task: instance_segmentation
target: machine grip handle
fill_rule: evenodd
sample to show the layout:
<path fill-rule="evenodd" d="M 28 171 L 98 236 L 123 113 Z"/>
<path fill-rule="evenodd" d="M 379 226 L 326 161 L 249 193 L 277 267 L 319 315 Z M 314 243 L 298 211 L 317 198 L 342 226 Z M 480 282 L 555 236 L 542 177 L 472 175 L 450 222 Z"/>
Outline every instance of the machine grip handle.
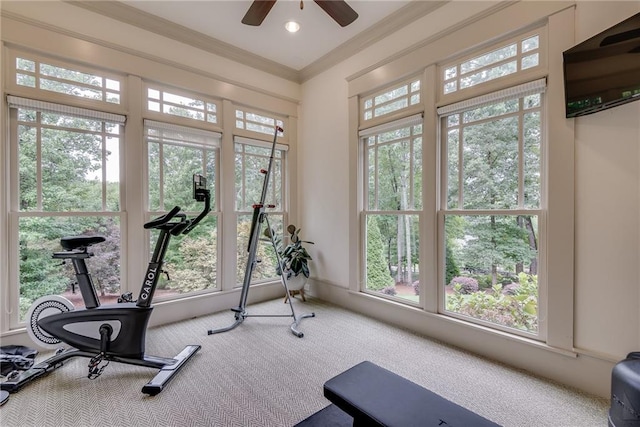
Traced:
<path fill-rule="evenodd" d="M 144 228 L 147 229 L 154 228 L 165 224 L 171 220 L 181 209 L 179 206 L 175 206 L 170 212 L 160 217 L 150 221 L 144 224 Z"/>

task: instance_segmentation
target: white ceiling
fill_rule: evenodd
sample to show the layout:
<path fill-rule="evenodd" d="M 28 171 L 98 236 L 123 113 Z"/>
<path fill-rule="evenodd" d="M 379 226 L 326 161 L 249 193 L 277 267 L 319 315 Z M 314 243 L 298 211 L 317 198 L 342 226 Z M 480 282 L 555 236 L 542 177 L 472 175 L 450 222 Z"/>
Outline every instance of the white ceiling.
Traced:
<path fill-rule="evenodd" d="M 127 5 L 177 24 L 181 26 L 275 62 L 297 71 L 307 67 L 333 50 L 366 31 L 375 28 L 375 24 L 412 2 L 403 0 L 347 0 L 348 4 L 359 14 L 358 18 L 347 27 L 341 27 L 315 3 L 311 0 L 304 0 L 304 9 L 300 10 L 300 0 L 278 0 L 260 27 L 254 27 L 242 24 L 241 20 L 251 4 L 251 0 L 213 1 L 159 1 L 138 0 L 121 2 Z M 301 25 L 300 32 L 293 34 L 284 29 L 285 22 L 292 19 Z"/>

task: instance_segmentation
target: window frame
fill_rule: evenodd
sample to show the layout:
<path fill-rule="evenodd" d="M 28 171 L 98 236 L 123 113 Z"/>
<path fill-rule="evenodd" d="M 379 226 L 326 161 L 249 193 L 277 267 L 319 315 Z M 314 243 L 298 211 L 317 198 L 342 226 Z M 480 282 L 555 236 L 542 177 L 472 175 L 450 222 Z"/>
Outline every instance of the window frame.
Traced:
<path fill-rule="evenodd" d="M 506 38 L 502 38 L 497 42 L 491 42 L 469 50 L 460 55 L 456 55 L 444 61 L 438 62 L 437 67 L 437 107 L 451 104 L 488 93 L 495 92 L 508 87 L 514 86 L 548 76 L 548 26 L 539 24 L 527 30 L 519 32 Z M 539 62 L 537 66 L 515 72 L 502 77 L 486 81 L 461 90 L 445 94 L 442 89 L 445 82 L 444 75 L 446 69 L 513 43 L 517 43 L 536 34 L 539 36 Z M 515 57 L 520 61 L 521 57 L 519 55 Z"/>
<path fill-rule="evenodd" d="M 179 90 L 167 85 L 143 81 L 144 102 L 142 108 L 144 144 L 144 202 L 143 208 L 145 221 L 166 213 L 172 206 L 164 205 L 163 165 L 163 148 L 165 144 L 174 147 L 190 147 L 203 151 L 210 151 L 214 153 L 214 177 L 213 182 L 209 179 L 208 186 L 212 196 L 211 205 L 212 209 L 202 221 L 206 221 L 210 218 L 215 218 L 217 235 L 216 240 L 217 252 L 208 255 L 215 257 L 216 272 L 215 285 L 204 289 L 196 290 L 173 296 L 158 296 L 155 301 L 160 302 L 173 301 L 200 295 L 206 295 L 222 291 L 222 284 L 222 229 L 223 214 L 220 208 L 221 192 L 221 173 L 222 139 L 223 135 L 220 131 L 220 125 L 222 121 L 221 103 L 214 98 L 190 91 Z M 154 101 L 148 97 L 151 89 L 159 92 L 162 99 L 165 93 L 216 105 L 216 111 L 217 119 L 215 123 L 190 117 L 182 116 L 149 109 L 149 102 Z M 153 209 L 150 203 L 150 143 L 157 143 L 159 148 L 158 158 L 160 179 L 159 188 L 159 210 Z M 193 140 L 185 140 L 179 141 L 172 137 L 166 142 L 163 137 L 157 138 L 148 134 L 149 128 L 157 131 L 182 133 Z M 152 249 L 151 234 L 150 230 L 145 230 L 144 248 L 147 255 L 145 262 L 150 258 Z M 202 173 L 206 174 L 207 165 L 202 163 Z M 183 211 L 189 215 L 196 215 L 200 212 Z"/>
<path fill-rule="evenodd" d="M 7 61 L 3 69 L 6 73 L 5 83 L 6 87 L 5 93 L 26 98 L 37 99 L 62 105 L 68 105 L 93 110 L 124 115 L 127 115 L 126 100 L 129 89 L 127 85 L 127 80 L 124 74 L 120 74 L 100 68 L 89 67 L 81 63 L 57 59 L 53 57 L 20 50 L 6 48 Z M 117 80 L 120 84 L 120 104 L 113 103 L 81 97 L 20 85 L 16 83 L 17 75 L 16 62 L 18 57 L 46 64 L 86 73 L 98 74 L 106 78 Z"/>
<path fill-rule="evenodd" d="M 118 122 L 119 152 L 123 153 L 124 141 L 124 116 L 118 116 L 108 113 L 103 113 L 76 107 L 41 101 L 8 96 L 9 104 L 9 152 L 10 164 L 8 172 L 9 177 L 8 236 L 9 279 L 8 294 L 9 306 L 19 308 L 20 288 L 20 228 L 19 223 L 21 218 L 76 218 L 89 217 L 114 218 L 118 219 L 120 234 L 124 242 L 126 238 L 126 220 L 122 174 L 123 156 L 119 155 L 118 161 L 119 179 L 119 210 L 108 210 L 106 204 L 106 182 L 101 182 L 102 196 L 101 209 L 97 210 L 51 211 L 43 210 L 41 196 L 39 196 L 36 209 L 30 210 L 21 210 L 19 200 L 20 174 L 18 140 L 18 128 L 20 124 L 17 111 L 21 108 L 38 111 L 38 116 L 43 112 L 54 112 L 88 119 L 94 121 L 99 120 L 103 122 L 103 129 L 105 122 Z M 9 330 L 25 327 L 25 322 L 20 320 L 20 309 L 14 309 L 9 316 Z M 126 274 L 126 264 L 122 262 L 120 270 L 120 293 L 125 291 L 123 278 Z M 39 164 L 37 174 L 38 195 L 42 193 L 42 182 L 41 175 L 42 165 Z M 119 244 L 119 256 L 121 261 L 126 253 L 122 244 Z M 41 131 L 37 131 L 37 145 L 42 143 Z M 103 157 L 103 165 L 102 178 L 106 176 Z M 38 121 L 36 127 L 41 130 L 42 123 Z M 105 146 L 101 148 L 104 156 Z M 105 138 L 107 134 L 101 133 Z"/>
<path fill-rule="evenodd" d="M 221 165 L 232 165 L 218 168 L 219 182 L 233 183 L 233 133 L 266 141 L 272 136 L 234 128 L 233 113 L 237 108 L 254 111 L 282 120 L 283 128 L 288 130 L 287 142 L 292 143 L 295 156 L 298 105 L 295 101 L 284 99 L 276 95 L 257 92 L 253 89 L 219 80 L 213 76 L 173 64 L 168 64 L 137 57 L 132 63 L 130 54 L 89 42 L 86 51 L 69 53 L 64 44 L 74 39 L 49 30 L 45 30 L 51 39 L 46 46 L 36 40 L 29 44 L 29 50 L 16 46 L 3 46 L 2 50 L 5 57 L 2 76 L 4 83 L 3 94 L 52 102 L 72 108 L 81 108 L 111 114 L 119 114 L 126 118 L 121 144 L 120 162 L 122 219 L 121 224 L 121 292 L 131 291 L 137 292 L 147 259 L 148 245 L 142 225 L 146 219 L 146 182 L 145 171 L 137 165 L 147 162 L 143 121 L 150 116 L 145 108 L 146 83 L 161 84 L 174 91 L 179 87 L 181 92 L 204 94 L 205 98 L 215 100 L 220 108 L 216 125 L 190 122 L 189 118 L 175 117 L 187 121 L 187 125 L 203 130 L 222 132 L 221 153 L 218 160 Z M 121 84 L 121 101 L 119 105 L 95 101 L 15 84 L 16 72 L 16 57 L 31 59 L 39 58 L 48 63 L 63 64 L 69 68 L 117 76 Z M 11 149 L 8 142 L 0 148 L 0 157 L 5 165 L 2 192 L 5 196 L 0 204 L 4 208 L 0 215 L 7 225 L 0 233 L 4 238 L 0 245 L 0 258 L 10 267 L 20 258 L 10 240 L 17 241 L 16 222 L 12 219 L 10 193 L 14 178 L 11 174 Z M 163 301 L 157 305 L 154 324 L 178 320 L 186 307 L 201 314 L 210 313 L 212 300 L 217 310 L 227 309 L 226 299 L 194 294 L 194 298 L 182 298 Z M 219 242 L 218 254 L 229 253 L 236 245 L 235 226 L 229 221 L 233 215 L 233 187 L 221 188 L 216 196 L 220 219 L 220 233 L 227 238 Z M 1 334 L 22 334 L 25 325 L 17 325 L 9 320 L 16 307 L 10 307 L 16 294 L 15 285 L 18 272 L 7 269 L 0 274 L 7 284 L 0 291 L 3 301 L 7 301 L 7 309 L 0 318 Z M 235 258 L 225 256 L 218 272 L 218 285 L 222 291 L 230 291 L 234 288 L 229 276 L 235 276 Z M 280 285 L 278 279 L 261 285 L 260 295 L 277 295 Z M 0 110 L 5 112 L 3 120 L 9 136 L 9 112 L 4 97 Z M 289 190 L 297 188 L 294 182 L 287 182 L 287 203 L 289 203 Z M 46 52 L 52 40 L 56 41 L 49 55 L 34 52 Z M 17 29 L 24 36 L 29 36 L 27 27 Z M 289 174 L 297 174 L 297 167 L 292 164 Z M 217 93 L 225 93 L 225 99 L 215 97 Z M 298 213 L 294 207 L 293 216 Z"/>
<path fill-rule="evenodd" d="M 440 180 L 443 166 L 442 161 L 441 133 L 440 122 L 436 110 L 441 107 L 470 98 L 483 95 L 530 81 L 547 77 L 550 65 L 547 61 L 547 51 L 554 51 L 547 46 L 548 22 L 537 21 L 507 35 L 492 38 L 486 43 L 429 63 L 415 61 L 411 64 L 422 69 L 422 87 L 426 87 L 431 81 L 436 91 L 423 93 L 421 105 L 425 112 L 424 131 L 423 167 L 429 165 L 429 156 L 435 155 L 438 159 L 434 166 L 435 173 L 424 175 L 423 206 L 428 209 L 434 208 L 433 216 L 430 211 L 423 213 L 426 226 L 420 235 L 426 245 L 420 249 L 423 253 L 423 270 L 436 270 L 421 272 L 420 297 L 419 309 L 450 322 L 461 322 L 500 334 L 506 332 L 492 326 L 488 327 L 470 322 L 443 313 L 441 300 L 444 300 L 439 284 L 444 281 L 445 252 L 443 243 L 444 221 L 439 212 L 442 194 Z M 442 70 L 453 62 L 475 57 L 505 44 L 505 40 L 515 40 L 527 38 L 533 34 L 539 34 L 539 65 L 505 77 L 474 86 L 464 91 L 443 96 L 440 90 L 442 86 Z M 350 80 L 350 105 L 351 131 L 355 134 L 362 129 L 362 102 L 360 97 L 384 91 L 393 84 L 381 80 L 378 69 Z M 358 225 L 357 249 L 351 254 L 358 266 L 357 273 L 350 276 L 357 285 L 349 287 L 352 292 L 362 294 L 364 266 L 361 247 L 364 243 L 366 234 L 362 226 L 361 212 L 366 208 L 360 199 L 353 206 L 352 225 Z M 565 338 L 557 334 L 549 337 L 546 330 L 548 326 L 547 316 L 549 303 L 546 289 L 539 288 L 539 320 L 544 319 L 545 325 L 539 324 L 539 335 L 535 340 L 557 345 L 564 350 L 571 349 L 557 337 Z M 352 184 L 360 196 L 368 188 L 362 178 L 364 173 L 362 163 L 363 151 L 358 137 L 358 148 L 350 149 L 350 157 L 358 161 L 358 169 Z M 413 74 L 403 67 L 409 64 L 382 65 L 387 76 L 396 73 Z M 545 210 L 539 233 L 548 233 L 547 215 Z M 539 280 L 547 282 L 548 272 L 539 270 Z M 545 254 L 547 243 L 539 239 L 540 252 Z M 532 337 L 515 334 L 508 328 L 507 334 L 524 338 Z M 549 128 L 544 128 L 544 138 L 548 138 Z M 373 82 L 378 84 L 375 89 L 367 89 Z M 425 48 L 416 50 L 426 54 L 430 52 Z M 547 162 L 547 152 L 542 162 Z M 546 168 L 540 174 L 547 174 Z M 543 122 L 547 113 L 543 112 Z M 440 46 L 439 39 L 435 44 Z"/>
<path fill-rule="evenodd" d="M 438 124 L 440 139 L 440 174 L 439 178 L 440 196 L 438 203 L 438 246 L 439 250 L 438 275 L 438 312 L 444 315 L 488 327 L 492 329 L 541 341 L 545 341 L 547 337 L 547 275 L 546 271 L 547 223 L 547 178 L 546 174 L 547 142 L 548 127 L 546 123 L 546 78 L 540 79 L 514 86 L 505 86 L 511 79 L 504 78 L 502 89 L 475 97 L 470 97 L 463 100 L 437 109 L 439 115 Z M 537 333 L 519 330 L 446 310 L 445 255 L 445 218 L 450 215 L 490 215 L 515 216 L 529 214 L 538 217 L 538 314 L 538 328 Z M 464 195 L 458 194 L 458 207 L 452 208 L 448 206 L 447 118 L 453 114 L 462 114 L 483 105 L 495 103 L 518 98 L 519 111 L 510 115 L 519 117 L 518 138 L 518 185 L 517 206 L 510 209 L 466 209 L 460 205 Z M 523 162 L 522 153 L 524 141 L 522 118 L 527 111 L 523 106 L 523 97 L 540 92 L 540 125 L 541 129 L 539 205 L 537 209 L 524 207 L 523 186 Z M 459 177 L 459 190 L 461 192 L 462 182 Z M 461 144 L 458 149 L 461 153 L 463 149 Z M 459 127 L 463 126 L 461 120 Z M 458 171 L 459 176 L 463 171 Z"/>

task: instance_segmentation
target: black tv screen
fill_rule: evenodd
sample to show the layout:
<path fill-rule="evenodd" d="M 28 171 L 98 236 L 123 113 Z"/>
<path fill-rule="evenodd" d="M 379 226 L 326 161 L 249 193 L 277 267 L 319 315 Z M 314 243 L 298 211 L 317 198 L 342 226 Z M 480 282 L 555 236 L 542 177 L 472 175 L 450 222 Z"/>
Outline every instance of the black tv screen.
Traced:
<path fill-rule="evenodd" d="M 570 118 L 593 113 L 629 102 L 640 99 L 640 13 L 639 13 L 564 52 L 563 51 L 565 90 L 566 118 Z"/>

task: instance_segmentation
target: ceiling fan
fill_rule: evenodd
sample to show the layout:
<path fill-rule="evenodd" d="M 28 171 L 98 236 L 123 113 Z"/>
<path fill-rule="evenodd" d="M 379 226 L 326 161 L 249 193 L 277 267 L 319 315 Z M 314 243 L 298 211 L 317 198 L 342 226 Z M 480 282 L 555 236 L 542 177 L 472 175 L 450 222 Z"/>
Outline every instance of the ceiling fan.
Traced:
<path fill-rule="evenodd" d="M 349 25 L 358 18 L 358 14 L 343 0 L 330 0 L 326 1 L 318 0 L 313 1 L 319 6 L 342 27 Z M 276 0 L 254 0 L 241 22 L 246 25 L 259 26 L 267 16 L 269 12 L 276 2 Z M 303 1 L 300 1 L 300 8 L 303 9 Z"/>

